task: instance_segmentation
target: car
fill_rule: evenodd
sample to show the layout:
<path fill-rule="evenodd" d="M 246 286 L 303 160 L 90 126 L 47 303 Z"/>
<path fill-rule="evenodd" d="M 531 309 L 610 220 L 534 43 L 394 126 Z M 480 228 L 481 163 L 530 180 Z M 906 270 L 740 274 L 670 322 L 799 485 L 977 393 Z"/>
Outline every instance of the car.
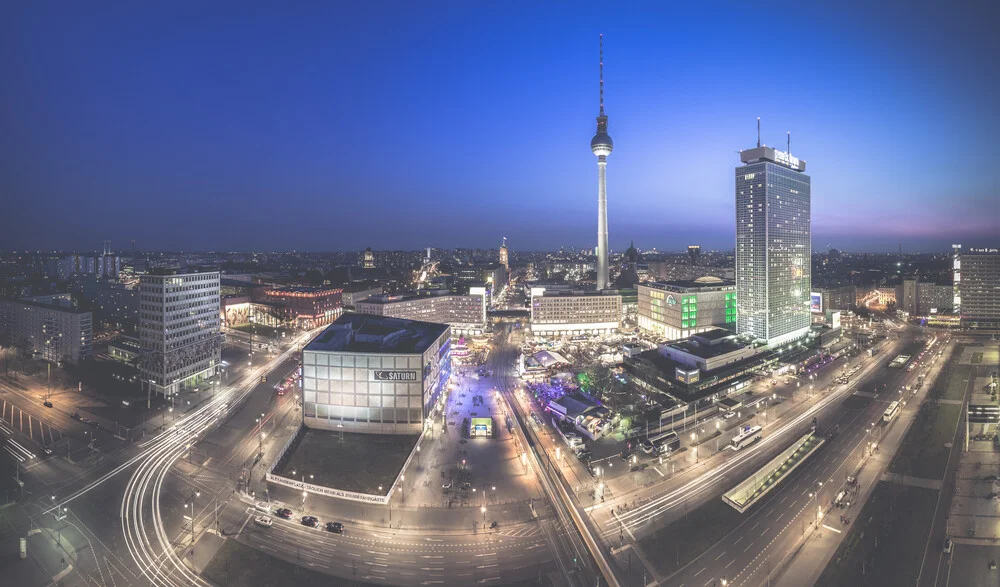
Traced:
<path fill-rule="evenodd" d="M 85 417 L 79 417 L 77 419 L 82 423 L 86 423 L 84 424 L 90 423 L 90 419 Z"/>
<path fill-rule="evenodd" d="M 320 521 L 314 516 L 307 515 L 302 517 L 301 521 L 302 525 L 310 527 L 316 527 Z"/>
<path fill-rule="evenodd" d="M 453 485 L 452 481 L 449 481 L 441 485 L 443 490 L 447 490 L 451 489 Z"/>
<path fill-rule="evenodd" d="M 290 519 L 292 516 L 292 511 L 287 508 L 280 508 L 274 513 L 280 517 L 284 519 Z"/>
<path fill-rule="evenodd" d="M 266 502 L 256 502 L 253 508 L 259 511 L 267 513 L 271 512 L 270 511 L 270 505 Z"/>
<path fill-rule="evenodd" d="M 53 406 L 52 402 L 47 400 L 43 402 L 43 406 L 47 407 L 48 408 L 52 408 Z"/>
<path fill-rule="evenodd" d="M 50 447 L 46 446 L 44 447 L 43 448 L 43 452 L 47 455 L 52 455 L 53 453 L 52 449 Z"/>
<path fill-rule="evenodd" d="M 590 449 L 582 448 L 576 451 L 576 456 L 581 460 L 589 460 L 592 455 L 592 451 Z"/>
<path fill-rule="evenodd" d="M 258 516 L 254 519 L 254 523 L 259 526 L 267 528 L 271 527 L 273 525 L 273 521 L 270 517 L 266 516 Z"/>
<path fill-rule="evenodd" d="M 732 418 L 736 416 L 736 414 L 734 411 L 730 411 L 725 413 L 724 412 L 723 417 L 724 419 L 728 419 Z"/>
<path fill-rule="evenodd" d="M 342 534 L 344 529 L 343 524 L 339 522 L 327 522 L 326 525 L 326 530 L 335 533 Z"/>
<path fill-rule="evenodd" d="M 130 407 L 130 401 L 128 400 L 122 400 L 122 402 L 121 402 L 123 407 Z"/>
<path fill-rule="evenodd" d="M 945 538 L 943 545 L 943 552 L 946 554 L 951 554 L 953 550 L 953 543 L 950 538 Z"/>

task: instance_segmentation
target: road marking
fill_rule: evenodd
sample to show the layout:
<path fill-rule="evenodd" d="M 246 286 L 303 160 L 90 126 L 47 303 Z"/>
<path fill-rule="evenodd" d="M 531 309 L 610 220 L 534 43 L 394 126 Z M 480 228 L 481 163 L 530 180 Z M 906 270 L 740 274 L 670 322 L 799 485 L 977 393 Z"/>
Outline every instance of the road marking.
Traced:
<path fill-rule="evenodd" d="M 665 477 L 664 473 L 662 473 L 659 469 L 659 468 L 654 466 L 653 468 L 656 472 L 660 474 L 661 477 Z"/>
<path fill-rule="evenodd" d="M 751 548 L 753 544 L 752 542 L 744 549 L 744 553 L 745 552 Z"/>
<path fill-rule="evenodd" d="M 741 537 L 734 542 L 734 546 L 739 543 L 739 542 L 743 540 L 744 536 L 739 536 Z"/>
<path fill-rule="evenodd" d="M 839 534 L 843 533 L 842 532 L 841 530 L 831 527 L 826 524 L 822 524 L 822 527 L 835 532 Z"/>
<path fill-rule="evenodd" d="M 728 569 L 728 567 L 732 565 L 735 561 L 735 558 L 728 563 L 727 564 L 724 568 L 724 569 Z"/>
<path fill-rule="evenodd" d="M 716 562 L 720 558 L 726 554 L 726 553 L 724 550 L 721 554 L 716 557 L 715 558 Z"/>
<path fill-rule="evenodd" d="M 759 519 L 758 522 L 750 529 L 751 531 L 755 529 L 756 527 L 760 525 L 761 521 Z"/>
<path fill-rule="evenodd" d="M 696 573 L 695 574 L 694 576 L 696 577 L 704 571 L 708 567 L 704 568 L 703 568 Z"/>

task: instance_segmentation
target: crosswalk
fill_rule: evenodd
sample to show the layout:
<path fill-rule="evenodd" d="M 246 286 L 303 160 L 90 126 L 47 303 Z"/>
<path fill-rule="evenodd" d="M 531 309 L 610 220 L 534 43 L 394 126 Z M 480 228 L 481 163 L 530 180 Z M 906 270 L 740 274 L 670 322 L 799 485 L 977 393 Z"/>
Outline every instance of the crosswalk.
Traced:
<path fill-rule="evenodd" d="M 501 528 L 498 533 L 511 538 L 530 537 L 542 535 L 542 530 L 539 524 L 524 524 L 511 528 Z"/>

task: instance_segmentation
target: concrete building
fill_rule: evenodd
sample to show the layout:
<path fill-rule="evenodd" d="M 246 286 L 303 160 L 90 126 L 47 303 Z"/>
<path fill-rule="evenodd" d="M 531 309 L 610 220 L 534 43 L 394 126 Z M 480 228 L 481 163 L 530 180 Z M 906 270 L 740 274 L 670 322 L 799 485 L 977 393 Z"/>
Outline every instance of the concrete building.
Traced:
<path fill-rule="evenodd" d="M 925 316 L 942 313 L 949 312 L 953 309 L 954 297 L 954 290 L 952 284 L 937 284 L 926 282 L 920 282 L 914 279 L 905 279 L 902 284 L 896 287 L 895 292 L 896 308 L 913 316 Z"/>
<path fill-rule="evenodd" d="M 169 397 L 184 389 L 195 387 L 217 372 L 221 359 L 220 307 L 220 275 L 218 271 L 184 272 L 172 269 L 157 269 L 140 277 L 139 294 L 139 339 L 143 354 L 139 362 L 142 383 L 150 392 Z"/>
<path fill-rule="evenodd" d="M 784 152 L 760 145 L 759 136 L 757 148 L 741 151 L 740 156 L 743 165 L 736 168 L 736 275 L 738 312 L 737 331 L 740 335 L 775 346 L 806 336 L 810 326 L 810 296 L 811 274 L 810 177 L 804 173 L 806 163 Z"/>
<path fill-rule="evenodd" d="M 688 248 L 688 253 L 690 264 L 696 266 L 700 265 L 701 261 L 701 249 L 700 245 L 689 245 Z"/>
<path fill-rule="evenodd" d="M 979 329 L 1000 329 L 1000 250 L 993 248 L 988 249 L 971 249 L 961 254 L 960 264 L 961 278 L 960 286 L 961 308 L 961 323 L 963 327 Z"/>
<path fill-rule="evenodd" d="M 9 300 L 0 300 L 0 343 L 6 346 L 16 346 L 26 342 L 32 351 L 48 362 L 67 362 L 76 363 L 92 356 L 93 321 L 91 312 L 79 310 L 73 306 L 70 294 L 56 294 Z"/>
<path fill-rule="evenodd" d="M 818 288 L 812 291 L 820 294 L 821 298 L 821 306 L 820 311 L 834 310 L 835 311 L 846 311 L 851 310 L 857 306 L 857 288 L 853 285 L 845 285 L 845 286 L 826 288 Z"/>
<path fill-rule="evenodd" d="M 662 344 L 657 349 L 642 352 L 637 355 L 624 357 L 624 369 L 629 375 L 629 382 L 650 399 L 657 401 L 663 406 L 682 405 L 707 397 L 720 398 L 749 386 L 754 376 L 775 359 L 777 353 L 739 342 L 733 333 L 722 329 L 715 329 L 693 335 L 684 341 Z"/>
<path fill-rule="evenodd" d="M 686 338 L 690 335 L 720 327 L 734 329 L 736 320 L 736 287 L 735 282 L 707 276 L 691 281 L 659 282 L 639 283 L 638 288 L 638 324 L 640 328 L 669 340 Z"/>
<path fill-rule="evenodd" d="M 117 329 L 121 330 L 134 331 L 138 326 L 139 298 L 137 289 L 134 283 L 130 284 L 104 281 L 99 284 L 97 299 L 97 317 L 100 321 L 111 324 Z"/>
<path fill-rule="evenodd" d="M 381 286 L 363 283 L 358 283 L 350 284 L 342 288 L 342 305 L 345 310 L 352 310 L 358 301 L 364 300 L 370 297 L 382 294 L 383 290 Z"/>
<path fill-rule="evenodd" d="M 421 432 L 440 400 L 451 373 L 450 340 L 451 334 L 449 325 L 349 313 L 342 316 L 306 345 L 302 353 L 303 371 L 303 424 L 311 428 L 385 434 L 411 434 Z"/>
<path fill-rule="evenodd" d="M 503 266 L 505 270 L 509 273 L 509 260 L 508 249 L 506 243 L 506 237 L 503 237 L 503 241 L 498 253 L 499 253 L 499 264 Z"/>
<path fill-rule="evenodd" d="M 484 286 L 471 286 L 467 295 L 457 295 L 448 290 L 423 290 L 415 293 L 396 295 L 377 295 L 356 303 L 355 308 L 357 313 L 445 324 L 451 325 L 452 335 L 481 334 L 486 330 L 487 291 Z"/>
<path fill-rule="evenodd" d="M 617 331 L 620 327 L 623 314 L 622 296 L 615 290 L 595 291 L 588 291 L 541 286 L 531 287 L 530 308 L 531 331 L 535 335 L 567 335 L 605 334 Z"/>

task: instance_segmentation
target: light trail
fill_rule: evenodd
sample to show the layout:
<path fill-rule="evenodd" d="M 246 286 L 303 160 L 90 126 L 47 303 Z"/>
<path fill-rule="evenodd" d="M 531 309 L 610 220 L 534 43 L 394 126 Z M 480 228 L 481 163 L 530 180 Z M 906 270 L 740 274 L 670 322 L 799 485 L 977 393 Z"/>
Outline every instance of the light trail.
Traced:
<path fill-rule="evenodd" d="M 736 456 L 709 470 L 678 488 L 634 509 L 625 512 L 616 519 L 605 522 L 606 530 L 605 535 L 611 532 L 617 532 L 623 524 L 629 528 L 635 528 L 674 508 L 688 500 L 710 489 L 734 469 L 776 443 L 799 427 L 810 421 L 813 416 L 834 402 L 840 400 L 857 388 L 857 382 L 828 395 L 799 415 L 788 421 L 757 443 L 739 452 Z M 879 361 L 872 361 L 864 370 L 858 381 L 867 376 L 879 365 Z"/>

